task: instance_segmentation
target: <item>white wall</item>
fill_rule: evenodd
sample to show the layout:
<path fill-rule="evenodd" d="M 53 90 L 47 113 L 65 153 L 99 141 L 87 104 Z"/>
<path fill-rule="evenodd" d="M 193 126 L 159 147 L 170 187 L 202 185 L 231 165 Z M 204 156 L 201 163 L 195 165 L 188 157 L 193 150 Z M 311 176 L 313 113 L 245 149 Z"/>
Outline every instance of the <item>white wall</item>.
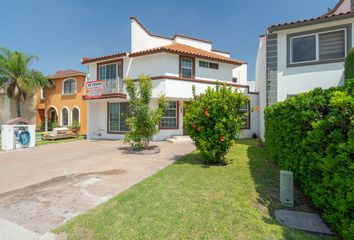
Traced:
<path fill-rule="evenodd" d="M 282 101 L 286 99 L 288 94 L 296 94 L 309 91 L 317 87 L 327 88 L 340 85 L 343 83 L 343 70 L 344 72 L 343 62 L 313 65 L 307 66 L 291 67 L 287 67 L 287 34 L 300 32 L 324 28 L 351 23 L 354 23 L 354 18 L 333 22 L 303 27 L 299 28 L 280 31 L 278 33 L 278 101 Z M 352 38 L 351 46 L 354 46 L 354 35 Z M 354 28 L 352 24 L 352 36 L 354 31 Z"/>
<path fill-rule="evenodd" d="M 256 71 L 255 75 L 256 79 L 255 87 L 255 91 L 259 93 L 259 105 L 260 109 L 259 114 L 259 135 L 262 140 L 264 140 L 264 110 L 266 106 L 266 37 L 264 36 L 259 38 L 259 45 L 257 54 L 256 67 Z"/>
<path fill-rule="evenodd" d="M 197 48 L 205 50 L 210 52 L 212 48 L 212 43 L 201 41 L 196 40 L 189 38 L 188 38 L 181 36 L 175 36 L 175 38 L 173 40 L 174 43 L 179 43 L 191 46 Z"/>
<path fill-rule="evenodd" d="M 141 50 L 158 47 L 171 44 L 172 43 L 172 39 L 163 38 L 155 36 L 152 36 L 147 33 L 135 19 L 131 19 L 131 52 L 141 51 Z"/>
<path fill-rule="evenodd" d="M 124 63 L 124 76 L 129 77 L 134 79 L 138 78 L 140 74 L 148 75 L 152 77 L 157 76 L 169 75 L 170 76 L 179 76 L 179 59 L 178 55 L 171 54 L 165 53 L 159 53 L 157 54 L 147 55 L 135 57 L 127 59 Z"/>
<path fill-rule="evenodd" d="M 242 64 L 242 65 L 237 67 L 232 70 L 232 76 L 233 78 L 237 78 L 237 82 L 238 84 L 247 85 L 247 64 Z"/>
<path fill-rule="evenodd" d="M 224 63 L 211 61 L 203 59 L 196 58 L 195 61 L 195 71 L 196 79 L 213 80 L 227 81 L 231 82 L 232 80 L 232 72 L 235 65 Z M 219 69 L 214 69 L 199 67 L 199 62 L 200 60 L 219 64 Z"/>

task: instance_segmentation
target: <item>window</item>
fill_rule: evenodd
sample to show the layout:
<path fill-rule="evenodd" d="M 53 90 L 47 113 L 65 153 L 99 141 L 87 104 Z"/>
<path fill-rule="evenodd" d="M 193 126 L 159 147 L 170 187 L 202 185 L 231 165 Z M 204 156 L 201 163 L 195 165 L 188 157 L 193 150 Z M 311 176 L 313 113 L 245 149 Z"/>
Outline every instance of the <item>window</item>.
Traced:
<path fill-rule="evenodd" d="M 63 108 L 62 111 L 61 122 L 61 126 L 68 126 L 68 118 L 69 120 L 68 114 L 68 110 L 67 108 Z"/>
<path fill-rule="evenodd" d="M 107 103 L 109 104 L 108 109 L 109 124 L 108 128 L 108 132 L 124 132 L 128 131 L 128 127 L 125 121 L 126 117 L 129 116 L 130 112 L 129 103 L 127 102 L 123 102 L 119 103 Z"/>
<path fill-rule="evenodd" d="M 194 66 L 193 59 L 184 57 L 182 57 L 181 60 L 181 76 L 185 78 L 192 78 L 193 76 L 193 70 Z"/>
<path fill-rule="evenodd" d="M 116 63 L 110 63 L 112 64 L 99 65 L 99 80 L 108 80 L 117 79 L 118 73 L 117 75 L 118 69 L 118 64 Z"/>
<path fill-rule="evenodd" d="M 215 63 L 208 62 L 204 61 L 199 61 L 199 67 L 214 69 L 219 69 L 219 64 Z"/>
<path fill-rule="evenodd" d="M 72 110 L 72 122 L 76 121 L 79 122 L 80 122 L 80 116 L 79 109 L 76 107 L 75 106 Z"/>
<path fill-rule="evenodd" d="M 250 102 L 248 102 L 244 105 L 240 107 L 242 108 L 240 108 L 239 112 L 243 114 L 241 117 L 243 121 L 243 126 L 242 124 L 241 129 L 248 129 L 250 128 L 249 124 L 250 120 Z"/>
<path fill-rule="evenodd" d="M 75 94 L 76 92 L 76 80 L 74 79 L 68 79 L 63 82 L 63 94 Z"/>
<path fill-rule="evenodd" d="M 214 69 L 219 69 L 219 64 L 215 63 L 209 63 L 209 68 Z"/>
<path fill-rule="evenodd" d="M 178 102 L 174 101 L 169 101 L 168 104 L 166 111 L 160 122 L 160 128 L 165 129 L 174 129 L 178 128 Z"/>
<path fill-rule="evenodd" d="M 209 63 L 204 61 L 199 61 L 199 67 L 208 68 L 209 68 Z"/>
<path fill-rule="evenodd" d="M 324 32 L 315 33 L 306 35 L 299 36 L 295 36 L 290 38 L 290 63 L 294 64 L 298 63 L 315 62 L 330 60 L 343 59 L 345 58 L 346 50 L 346 29 L 341 29 L 339 30 L 335 30 Z"/>
<path fill-rule="evenodd" d="M 238 81 L 237 77 L 233 77 L 232 80 L 233 83 L 237 83 L 237 79 Z"/>

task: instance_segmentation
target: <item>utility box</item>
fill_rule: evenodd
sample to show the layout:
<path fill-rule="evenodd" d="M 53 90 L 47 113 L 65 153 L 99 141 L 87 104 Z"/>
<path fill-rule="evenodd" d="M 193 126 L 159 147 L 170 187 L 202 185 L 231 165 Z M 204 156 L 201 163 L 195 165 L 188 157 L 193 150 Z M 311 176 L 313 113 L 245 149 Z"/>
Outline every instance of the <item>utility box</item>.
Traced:
<path fill-rule="evenodd" d="M 293 207 L 294 203 L 294 191 L 293 174 L 291 171 L 287 171 L 281 170 L 280 173 L 280 198 L 281 204 L 282 204 L 289 207 Z"/>
<path fill-rule="evenodd" d="M 35 147 L 35 125 L 31 124 L 26 120 L 18 118 L 11 120 L 4 125 L 1 125 L 1 147 L 3 151 L 14 150 L 24 148 Z"/>

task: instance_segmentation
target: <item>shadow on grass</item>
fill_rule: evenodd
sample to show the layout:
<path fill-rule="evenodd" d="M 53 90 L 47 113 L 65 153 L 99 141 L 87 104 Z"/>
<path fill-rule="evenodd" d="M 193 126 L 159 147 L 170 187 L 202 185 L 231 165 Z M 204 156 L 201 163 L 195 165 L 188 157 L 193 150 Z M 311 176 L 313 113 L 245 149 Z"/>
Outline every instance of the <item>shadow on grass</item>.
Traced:
<path fill-rule="evenodd" d="M 281 225 L 275 220 L 274 211 L 278 209 L 283 209 L 310 212 L 316 212 L 310 201 L 299 189 L 295 187 L 294 192 L 294 200 L 295 204 L 293 208 L 288 208 L 282 205 L 281 204 L 279 199 L 280 195 L 280 169 L 266 157 L 265 150 L 259 146 L 255 140 L 240 140 L 237 144 L 247 145 L 247 154 L 249 161 L 248 163 L 251 175 L 256 187 L 256 191 L 258 192 L 259 196 L 257 200 L 261 209 L 263 206 L 267 208 L 269 213 L 272 217 L 270 218 L 263 218 L 264 223 L 269 224 L 274 224 L 282 227 L 283 229 L 284 239 L 294 239 L 295 235 L 300 230 L 295 230 Z M 325 236 L 318 234 L 309 233 L 308 236 L 315 238 L 317 237 L 322 239 Z"/>

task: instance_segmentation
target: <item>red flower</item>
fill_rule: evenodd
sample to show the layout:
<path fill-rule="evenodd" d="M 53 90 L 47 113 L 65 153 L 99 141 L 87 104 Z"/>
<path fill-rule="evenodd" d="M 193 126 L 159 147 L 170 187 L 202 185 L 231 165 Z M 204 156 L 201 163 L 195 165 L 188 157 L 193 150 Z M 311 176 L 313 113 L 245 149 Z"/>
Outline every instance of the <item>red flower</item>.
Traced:
<path fill-rule="evenodd" d="M 192 128 L 195 129 L 196 129 L 196 125 L 197 124 L 193 123 Z"/>
<path fill-rule="evenodd" d="M 204 116 L 207 116 L 205 117 L 209 116 L 208 109 L 207 107 L 206 110 L 204 112 Z"/>
<path fill-rule="evenodd" d="M 225 137 L 224 136 L 220 136 L 219 139 L 222 143 L 223 142 L 225 141 Z"/>
<path fill-rule="evenodd" d="M 255 107 L 256 111 L 260 111 L 260 106 L 257 106 Z"/>

